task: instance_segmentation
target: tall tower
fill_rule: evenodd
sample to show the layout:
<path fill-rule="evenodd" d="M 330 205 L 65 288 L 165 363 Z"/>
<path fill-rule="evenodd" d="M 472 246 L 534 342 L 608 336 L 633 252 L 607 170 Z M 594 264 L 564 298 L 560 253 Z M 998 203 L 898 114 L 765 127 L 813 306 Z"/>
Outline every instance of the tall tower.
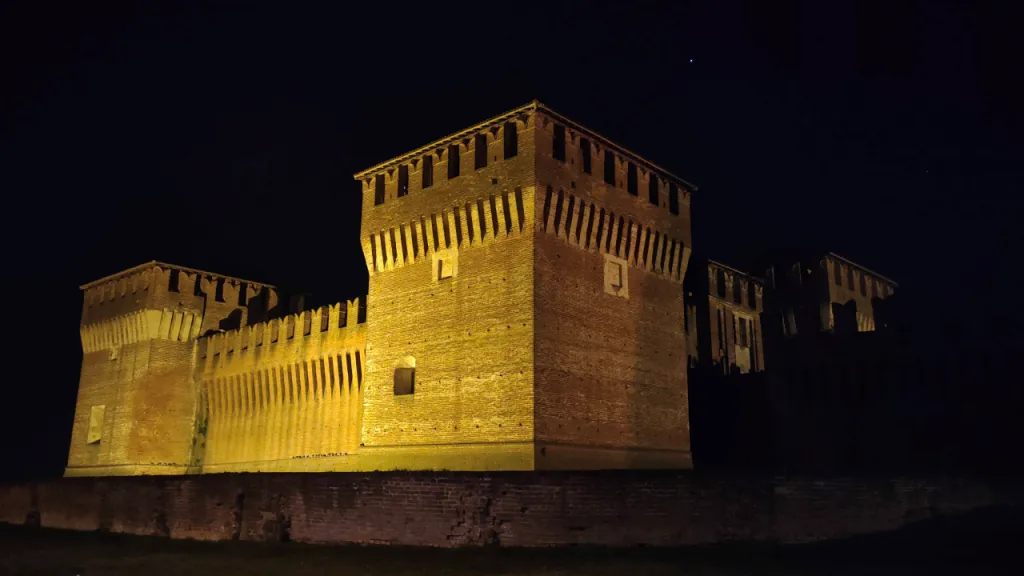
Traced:
<path fill-rule="evenodd" d="M 367 368 L 360 467 L 483 469 L 690 467 L 683 298 L 681 284 L 690 253 L 689 184 L 535 101 L 359 173 L 363 198 L 361 237 L 370 275 L 366 340 Z"/>
<path fill-rule="evenodd" d="M 245 324 L 251 311 L 256 315 L 276 305 L 276 291 L 269 286 L 153 261 L 83 285 L 84 301 L 80 327 L 83 359 L 66 476 L 88 475 L 181 474 L 190 466 L 198 394 L 192 377 L 195 339 L 212 330 L 236 328 Z"/>

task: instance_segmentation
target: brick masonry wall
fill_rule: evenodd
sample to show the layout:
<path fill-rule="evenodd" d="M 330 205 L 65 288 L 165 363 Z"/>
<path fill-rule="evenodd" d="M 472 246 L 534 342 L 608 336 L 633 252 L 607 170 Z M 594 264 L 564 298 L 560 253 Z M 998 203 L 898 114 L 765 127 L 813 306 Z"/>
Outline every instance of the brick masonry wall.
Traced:
<path fill-rule="evenodd" d="M 349 543 L 441 546 L 496 544 L 507 546 L 595 545 L 614 546 L 676 546 L 728 541 L 800 542 L 891 530 L 921 519 L 1019 500 L 1019 492 L 1004 491 L 1002 486 L 961 479 L 930 480 L 901 478 L 875 481 L 704 476 L 688 472 L 653 471 L 585 472 L 549 472 L 419 473 L 230 474 L 178 477 L 78 478 L 36 484 L 0 486 L 0 522 L 79 530 L 94 530 L 208 540 L 291 541 L 334 544 Z"/>
<path fill-rule="evenodd" d="M 359 467 L 388 470 L 420 468 L 486 470 L 530 469 L 533 465 L 533 328 L 532 214 L 534 202 L 533 113 L 505 118 L 455 141 L 459 152 L 459 176 L 447 178 L 452 149 L 445 143 L 403 163 L 408 170 L 408 195 L 398 196 L 399 167 L 393 166 L 363 179 L 362 241 L 370 270 L 366 338 L 366 382 Z M 411 395 L 394 395 L 394 373 L 412 359 L 415 363 L 415 390 Z M 504 159 L 506 121 L 517 126 L 518 155 Z M 437 279 L 437 257 L 453 258 L 453 277 Z M 475 168 L 478 136 L 486 138 L 487 166 Z M 375 175 L 385 177 L 384 204 L 375 205 Z M 433 184 L 426 188 L 422 186 L 426 155 L 433 161 Z"/>
<path fill-rule="evenodd" d="M 565 161 L 554 159 L 553 141 L 558 120 L 538 116 L 536 131 L 538 194 L 536 206 L 535 275 L 537 469 L 690 467 L 686 377 L 686 335 L 683 329 L 684 304 L 681 283 L 687 259 L 681 255 L 690 248 L 689 197 L 679 188 L 679 215 L 670 214 L 667 181 L 661 180 L 659 206 L 648 201 L 648 173 L 638 167 L 639 195 L 631 196 L 626 189 L 627 165 L 615 152 L 616 186 L 604 182 L 604 148 L 595 141 L 591 147 L 591 174 L 584 173 L 580 137 L 567 127 Z M 626 263 L 627 298 L 607 293 L 605 289 L 605 254 L 610 252 Z M 600 226 L 600 209 L 615 216 Z M 620 216 L 623 220 L 622 240 L 617 242 Z M 649 243 L 641 239 L 641 230 L 651 232 Z M 594 206 L 594 223 L 590 225 L 590 206 Z M 676 243 L 674 249 L 662 240 L 666 237 Z M 553 195 L 545 199 L 549 186 Z"/>
<path fill-rule="evenodd" d="M 194 454 L 193 464 L 207 471 L 257 471 L 270 469 L 286 471 L 306 462 L 289 460 L 300 457 L 351 454 L 360 444 L 361 393 L 365 356 L 365 325 L 358 322 L 359 301 L 349 301 L 207 337 L 198 341 L 198 364 L 194 380 L 201 386 L 200 424 L 197 429 L 197 447 L 203 452 Z"/>

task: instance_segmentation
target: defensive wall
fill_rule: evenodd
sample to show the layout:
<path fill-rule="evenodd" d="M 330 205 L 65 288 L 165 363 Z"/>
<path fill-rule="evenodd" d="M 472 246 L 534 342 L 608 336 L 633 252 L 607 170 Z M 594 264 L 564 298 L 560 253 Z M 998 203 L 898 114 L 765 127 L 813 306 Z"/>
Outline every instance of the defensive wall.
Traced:
<path fill-rule="evenodd" d="M 355 300 L 302 312 L 202 338 L 197 342 L 194 380 L 199 386 L 199 405 L 191 468 L 201 472 L 318 470 L 347 469 L 353 464 L 346 456 L 354 455 L 360 447 L 365 365 L 365 301 Z"/>
<path fill-rule="evenodd" d="M 802 542 L 893 530 L 918 520 L 1019 501 L 1019 483 L 994 484 L 963 478 L 842 479 L 718 476 L 672 471 L 540 472 L 399 472 L 303 474 L 223 474 L 176 477 L 76 478 L 33 484 L 0 486 L 0 522 L 57 528 L 210 540 L 288 541 L 335 544 L 352 543 L 450 547 L 469 545 L 533 546 L 580 545 L 625 546 L 679 546 L 733 541 Z"/>

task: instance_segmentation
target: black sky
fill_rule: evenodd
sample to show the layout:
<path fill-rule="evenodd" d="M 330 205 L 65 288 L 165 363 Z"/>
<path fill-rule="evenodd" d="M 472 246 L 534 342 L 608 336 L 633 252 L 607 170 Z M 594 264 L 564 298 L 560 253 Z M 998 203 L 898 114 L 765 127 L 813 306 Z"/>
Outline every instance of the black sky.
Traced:
<path fill-rule="evenodd" d="M 352 173 L 534 98 L 699 185 L 693 200 L 694 249 L 738 266 L 765 248 L 815 246 L 833 250 L 898 280 L 917 310 L 976 319 L 1006 314 L 1024 284 L 1020 273 L 1022 166 L 1021 10 L 952 2 L 756 1 L 722 0 L 707 3 L 585 2 L 560 4 L 427 2 L 410 5 L 332 3 L 320 10 L 237 3 L 202 9 L 148 2 L 132 7 L 95 3 L 5 5 L 0 138 L 0 186 L 6 202 L 7 402 L 3 427 L 10 478 L 59 474 L 65 461 L 81 353 L 76 329 L 82 300 L 77 285 L 147 260 L 155 259 L 306 289 L 325 299 L 349 298 L 365 292 L 366 275 L 358 246 L 359 200 Z"/>

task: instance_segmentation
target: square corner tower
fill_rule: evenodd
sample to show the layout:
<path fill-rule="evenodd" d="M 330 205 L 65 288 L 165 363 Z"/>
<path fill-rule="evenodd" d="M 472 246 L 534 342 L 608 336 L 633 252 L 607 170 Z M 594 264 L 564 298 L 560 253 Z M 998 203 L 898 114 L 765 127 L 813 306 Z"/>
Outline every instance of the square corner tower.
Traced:
<path fill-rule="evenodd" d="M 363 196 L 361 240 L 370 276 L 366 340 L 366 383 L 360 456 L 362 468 L 508 469 L 691 468 L 687 402 L 685 312 L 681 285 L 690 254 L 690 195 L 694 186 L 535 101 L 356 174 Z"/>

